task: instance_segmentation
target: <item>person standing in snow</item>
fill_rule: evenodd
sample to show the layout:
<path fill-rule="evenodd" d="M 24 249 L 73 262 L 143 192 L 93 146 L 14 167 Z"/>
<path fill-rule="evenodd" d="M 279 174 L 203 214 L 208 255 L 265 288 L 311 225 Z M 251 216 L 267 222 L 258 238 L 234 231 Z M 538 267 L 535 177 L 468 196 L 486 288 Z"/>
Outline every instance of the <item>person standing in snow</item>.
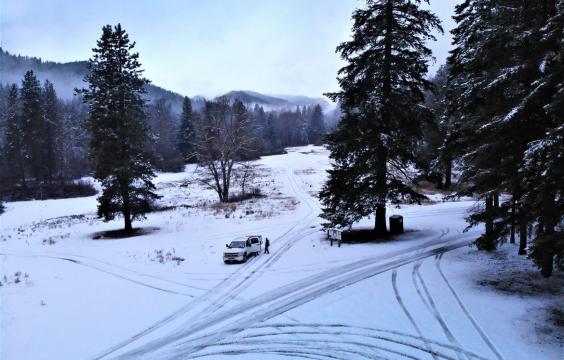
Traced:
<path fill-rule="evenodd" d="M 265 248 L 264 252 L 265 254 L 269 254 L 269 249 L 270 243 L 268 238 L 266 238 L 265 241 Z"/>

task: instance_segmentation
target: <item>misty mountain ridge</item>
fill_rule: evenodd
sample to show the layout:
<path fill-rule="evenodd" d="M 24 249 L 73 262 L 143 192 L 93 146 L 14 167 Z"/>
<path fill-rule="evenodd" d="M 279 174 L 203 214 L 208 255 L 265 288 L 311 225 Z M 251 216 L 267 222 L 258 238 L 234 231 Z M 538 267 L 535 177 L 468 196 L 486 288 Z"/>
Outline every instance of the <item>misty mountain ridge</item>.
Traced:
<path fill-rule="evenodd" d="M 258 105 L 270 110 L 279 110 L 289 108 L 293 108 L 297 106 L 321 105 L 324 110 L 330 106 L 328 101 L 322 98 L 316 98 L 298 95 L 294 96 L 288 95 L 267 95 L 249 90 L 235 90 L 222 95 L 222 97 L 226 97 L 233 100 L 237 99 L 247 105 Z"/>
<path fill-rule="evenodd" d="M 74 95 L 74 89 L 87 87 L 83 80 L 88 71 L 88 61 L 76 61 L 64 63 L 42 60 L 41 58 L 17 55 L 12 54 L 0 47 L 0 84 L 4 85 L 15 83 L 19 86 L 27 70 L 33 70 L 38 79 L 43 83 L 47 79 L 53 83 L 59 97 L 70 100 Z M 329 102 L 322 98 L 314 98 L 296 95 L 267 95 L 248 90 L 237 90 L 221 95 L 233 100 L 238 99 L 248 106 L 260 105 L 267 110 L 280 110 L 294 108 L 298 106 L 321 105 L 324 110 L 330 106 Z M 146 89 L 146 99 L 151 102 L 164 97 L 170 104 L 173 112 L 179 114 L 182 108 L 183 95 L 168 90 L 153 84 L 147 84 Z M 195 109 L 202 109 L 206 98 L 200 96 L 193 96 L 191 100 Z"/>

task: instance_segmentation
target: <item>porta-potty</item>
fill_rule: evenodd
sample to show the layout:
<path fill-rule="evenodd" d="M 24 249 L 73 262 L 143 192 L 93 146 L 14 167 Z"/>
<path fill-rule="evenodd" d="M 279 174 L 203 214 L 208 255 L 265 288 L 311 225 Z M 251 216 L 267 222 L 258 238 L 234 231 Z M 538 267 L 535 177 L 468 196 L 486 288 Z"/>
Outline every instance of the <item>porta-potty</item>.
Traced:
<path fill-rule="evenodd" d="M 403 221 L 403 217 L 399 215 L 393 215 L 389 217 L 390 229 L 391 234 L 401 234 L 404 232 Z"/>

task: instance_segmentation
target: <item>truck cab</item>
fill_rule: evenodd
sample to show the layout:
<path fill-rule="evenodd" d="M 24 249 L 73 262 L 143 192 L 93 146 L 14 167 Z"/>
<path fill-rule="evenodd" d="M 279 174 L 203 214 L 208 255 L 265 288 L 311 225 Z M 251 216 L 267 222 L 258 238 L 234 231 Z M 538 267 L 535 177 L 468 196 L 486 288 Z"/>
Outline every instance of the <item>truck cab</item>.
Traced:
<path fill-rule="evenodd" d="M 256 256 L 260 254 L 262 245 L 262 235 L 251 235 L 241 239 L 237 239 L 226 245 L 226 249 L 223 254 L 223 259 L 225 263 L 232 262 L 246 262 L 250 256 Z"/>

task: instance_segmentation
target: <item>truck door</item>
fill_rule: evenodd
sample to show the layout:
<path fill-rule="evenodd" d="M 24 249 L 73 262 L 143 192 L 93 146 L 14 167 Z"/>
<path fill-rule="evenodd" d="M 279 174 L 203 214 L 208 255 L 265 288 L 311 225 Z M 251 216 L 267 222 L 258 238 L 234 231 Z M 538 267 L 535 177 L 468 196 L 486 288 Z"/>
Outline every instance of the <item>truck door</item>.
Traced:
<path fill-rule="evenodd" d="M 252 246 L 252 251 L 258 253 L 259 253 L 260 249 L 260 246 L 259 239 L 255 237 L 254 237 L 250 239 Z"/>

